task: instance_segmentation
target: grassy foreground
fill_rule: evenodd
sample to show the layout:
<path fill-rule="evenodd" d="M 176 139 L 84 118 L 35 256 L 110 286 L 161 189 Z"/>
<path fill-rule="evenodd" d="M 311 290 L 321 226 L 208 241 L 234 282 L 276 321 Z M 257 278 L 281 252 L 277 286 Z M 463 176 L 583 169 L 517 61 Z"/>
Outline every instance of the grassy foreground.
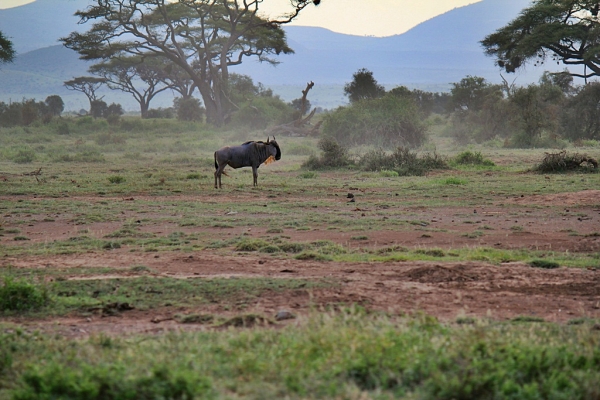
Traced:
<path fill-rule="evenodd" d="M 201 125 L 161 121 L 125 120 L 118 129 L 85 117 L 62 125 L 0 129 L 4 145 L 0 152 L 0 254 L 5 257 L 48 256 L 95 252 L 178 252 L 193 254 L 208 251 L 231 256 L 253 252 L 263 257 L 332 260 L 340 262 L 433 260 L 437 262 L 479 260 L 496 264 L 510 261 L 545 262 L 568 267 L 598 267 L 599 252 L 563 252 L 479 247 L 476 240 L 501 230 L 492 220 L 480 223 L 471 210 L 492 206 L 512 221 L 507 234 L 527 231 L 524 219 L 552 215 L 582 221 L 577 227 L 561 230 L 565 237 L 592 238 L 600 234 L 586 224 L 590 207 L 538 204 L 523 207 L 510 200 L 519 197 L 579 192 L 600 187 L 600 173 L 543 175 L 529 170 L 542 155 L 544 150 L 484 149 L 498 166 L 463 166 L 427 176 L 397 177 L 387 171 L 307 171 L 299 166 L 317 147 L 315 138 L 284 138 L 282 162 L 260 170 L 259 187 L 252 188 L 249 171 L 233 171 L 222 191 L 214 191 L 212 151 L 223 145 L 264 138 L 262 133 L 218 132 Z M 15 287 L 35 305 L 52 302 L 36 311 L 13 309 L 0 322 L 0 399 L 266 399 L 295 398 L 386 399 L 599 399 L 600 391 L 600 333 L 594 320 L 575 320 L 565 326 L 532 319 L 504 322 L 465 319 L 445 325 L 426 315 L 406 317 L 369 314 L 358 308 L 333 312 L 319 312 L 282 328 L 234 329 L 214 324 L 210 331 L 120 338 L 102 335 L 76 340 L 30 331 L 18 322 L 20 318 L 39 318 L 112 311 L 106 304 L 130 304 L 141 310 L 170 306 L 194 308 L 214 301 L 237 312 L 262 293 L 333 283 L 298 280 L 199 280 L 150 279 L 151 272 L 145 265 L 125 265 L 121 268 L 16 268 L 6 265 L 0 269 L 0 282 L 10 275 L 9 290 Z M 447 249 L 362 244 L 379 232 L 412 232 L 423 239 L 444 232 L 474 240 L 472 245 Z M 473 227 L 466 234 L 451 227 L 441 231 L 430 221 L 437 211 L 450 207 L 457 226 Z M 39 240 L 31 227 L 46 224 L 52 227 L 71 226 L 59 239 Z M 437 137 L 428 147 L 450 157 L 464 149 L 441 145 L 448 140 Z M 318 239 L 322 232 L 348 235 L 345 244 Z M 40 282 L 49 277 L 55 282 L 40 292 L 20 279 Z M 96 280 L 94 274 L 137 274 L 137 278 Z M 357 203 L 347 203 L 346 192 L 356 193 Z M 66 279 L 73 274 L 89 278 L 78 282 Z M 300 241 L 298 233 L 308 233 L 315 238 Z M 588 152 L 598 159 L 598 146 Z M 423 217 L 422 208 L 427 207 L 431 216 Z"/>
<path fill-rule="evenodd" d="M 600 333 L 587 321 L 569 325 L 524 322 L 498 323 L 481 320 L 466 324 L 444 325 L 425 315 L 402 318 L 366 314 L 359 308 L 344 311 L 316 314 L 296 326 L 278 330 L 261 328 L 193 333 L 176 333 L 160 336 L 139 336 L 123 339 L 101 336 L 75 341 L 33 333 L 5 326 L 0 335 L 0 397 L 19 399 L 187 399 L 267 398 L 424 399 L 597 399 L 600 394 Z"/>

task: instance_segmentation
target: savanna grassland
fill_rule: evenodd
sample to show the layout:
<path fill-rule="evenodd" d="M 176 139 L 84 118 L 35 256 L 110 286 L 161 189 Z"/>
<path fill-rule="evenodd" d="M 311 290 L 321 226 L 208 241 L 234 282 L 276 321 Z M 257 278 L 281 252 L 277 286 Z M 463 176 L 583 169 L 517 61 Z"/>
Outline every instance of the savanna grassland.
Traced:
<path fill-rule="evenodd" d="M 317 138 L 276 137 L 283 152 L 282 160 L 259 169 L 258 187 L 253 187 L 251 170 L 229 170 L 221 191 L 214 188 L 212 152 L 224 145 L 267 139 L 262 132 L 217 131 L 202 124 L 124 118 L 118 127 L 86 117 L 27 127 L 0 128 L 0 374 L 0 398 L 28 399 L 345 398 L 455 399 L 459 398 L 600 399 L 600 194 L 600 173 L 591 168 L 565 173 L 539 173 L 532 170 L 551 149 L 516 150 L 499 147 L 456 147 L 432 125 L 429 140 L 419 152 L 446 158 L 449 168 L 432 170 L 421 176 L 401 176 L 389 170 L 367 172 L 358 166 L 315 171 L 301 166 L 312 155 L 320 155 Z M 595 143 L 567 150 L 600 159 L 600 147 Z M 490 162 L 473 164 L 457 162 L 467 149 Z M 349 157 L 359 158 L 372 148 L 352 148 Z"/>

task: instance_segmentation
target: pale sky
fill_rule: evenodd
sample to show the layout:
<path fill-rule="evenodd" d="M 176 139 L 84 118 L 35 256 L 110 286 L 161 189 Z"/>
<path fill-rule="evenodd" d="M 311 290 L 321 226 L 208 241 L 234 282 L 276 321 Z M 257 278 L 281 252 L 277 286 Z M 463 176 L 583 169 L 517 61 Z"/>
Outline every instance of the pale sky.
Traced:
<path fill-rule="evenodd" d="M 322 0 L 318 7 L 311 6 L 306 8 L 292 25 L 314 26 L 323 27 L 339 33 L 358 35 L 387 36 L 403 33 L 420 23 L 458 7 L 479 2 L 480 0 L 342 0 Z M 289 0 L 264 0 L 260 10 L 268 14 L 278 15 L 286 11 Z M 13 7 L 29 3 L 35 0 L 0 0 L 0 9 Z"/>

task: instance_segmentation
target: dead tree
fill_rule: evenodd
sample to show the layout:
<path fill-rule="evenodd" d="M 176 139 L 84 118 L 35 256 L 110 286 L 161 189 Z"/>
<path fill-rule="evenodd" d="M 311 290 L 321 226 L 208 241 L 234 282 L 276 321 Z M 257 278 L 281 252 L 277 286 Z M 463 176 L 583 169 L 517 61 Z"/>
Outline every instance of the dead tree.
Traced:
<path fill-rule="evenodd" d="M 313 126 L 310 122 L 316 112 L 316 107 L 311 111 L 308 116 L 304 116 L 306 112 L 308 91 L 313 88 L 314 82 L 310 81 L 302 92 L 301 104 L 299 117 L 295 120 L 289 123 L 276 126 L 270 129 L 267 133 L 273 136 L 317 136 L 322 120 Z"/>

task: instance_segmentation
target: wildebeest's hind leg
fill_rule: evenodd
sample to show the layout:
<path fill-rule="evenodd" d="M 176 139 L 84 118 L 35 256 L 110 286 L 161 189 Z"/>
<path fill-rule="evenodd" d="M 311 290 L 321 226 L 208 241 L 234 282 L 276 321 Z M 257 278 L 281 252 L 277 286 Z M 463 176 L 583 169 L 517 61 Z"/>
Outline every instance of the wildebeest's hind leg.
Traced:
<path fill-rule="evenodd" d="M 217 179 L 218 181 L 218 187 L 219 189 L 222 188 L 221 179 L 222 174 L 224 173 L 223 171 L 227 164 L 224 164 L 220 166 L 219 167 L 215 172 L 215 188 L 217 188 Z"/>
<path fill-rule="evenodd" d="M 224 164 L 220 165 L 217 163 L 217 158 L 216 151 L 214 156 L 215 160 L 215 168 L 216 170 L 214 174 L 215 178 L 215 188 L 221 188 L 221 176 L 225 167 L 226 167 L 227 163 L 222 163 Z M 218 181 L 218 185 L 217 187 L 217 183 Z"/>

